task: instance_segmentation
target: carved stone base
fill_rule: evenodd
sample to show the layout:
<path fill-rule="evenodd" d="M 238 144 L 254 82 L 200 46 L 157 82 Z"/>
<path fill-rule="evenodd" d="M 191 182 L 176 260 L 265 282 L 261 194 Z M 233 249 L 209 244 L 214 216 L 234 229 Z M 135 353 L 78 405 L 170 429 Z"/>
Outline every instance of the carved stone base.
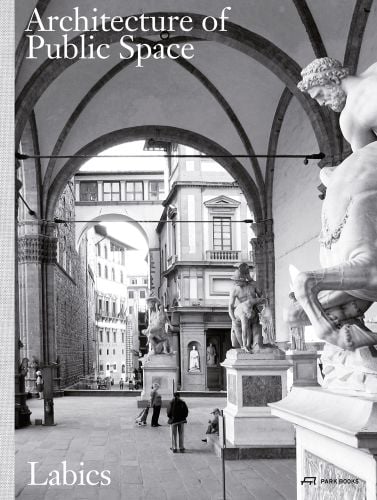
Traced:
<path fill-rule="evenodd" d="M 287 392 L 287 371 L 290 366 L 283 353 L 277 349 L 272 352 L 255 354 L 246 353 L 240 349 L 233 349 L 227 352 L 226 360 L 221 364 L 227 369 L 227 405 L 224 411 L 225 417 L 226 439 L 232 446 L 245 446 L 257 448 L 275 448 L 294 447 L 294 431 L 293 426 L 272 416 L 267 403 L 280 400 Z"/>
<path fill-rule="evenodd" d="M 297 499 L 301 500 L 330 498 L 376 499 L 377 469 L 376 459 L 377 449 L 377 398 L 373 397 L 336 394 L 321 388 L 294 387 L 287 397 L 281 401 L 270 404 L 272 414 L 286 420 L 296 426 L 297 483 Z"/>
<path fill-rule="evenodd" d="M 317 360 L 318 356 L 317 352 L 313 351 L 305 351 L 291 350 L 286 352 L 286 358 L 292 362 L 293 368 L 293 386 L 319 386 L 317 378 Z"/>
<path fill-rule="evenodd" d="M 323 387 L 338 392 L 346 392 L 350 394 L 366 393 L 369 394 L 377 394 L 377 349 L 374 347 L 364 347 L 351 351 L 346 351 L 336 346 L 326 343 L 323 352 L 321 359 L 323 365 L 324 379 L 324 383 Z"/>
<path fill-rule="evenodd" d="M 143 389 L 141 395 L 141 400 L 146 400 L 147 402 L 150 398 L 150 393 L 152 389 L 152 384 L 157 383 L 160 385 L 159 392 L 163 400 L 172 399 L 174 391 L 177 391 L 177 371 L 178 373 L 176 354 L 157 354 L 155 355 L 147 355 L 142 359 L 143 367 Z"/>

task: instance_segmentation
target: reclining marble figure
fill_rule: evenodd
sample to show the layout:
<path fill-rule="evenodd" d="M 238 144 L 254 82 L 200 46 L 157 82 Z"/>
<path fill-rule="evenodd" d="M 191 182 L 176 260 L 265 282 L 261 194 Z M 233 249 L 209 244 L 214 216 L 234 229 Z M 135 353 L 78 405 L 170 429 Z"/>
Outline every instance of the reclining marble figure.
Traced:
<path fill-rule="evenodd" d="M 364 312 L 377 300 L 377 62 L 361 74 L 352 76 L 337 60 L 325 57 L 314 61 L 301 72 L 302 78 L 298 85 L 300 90 L 308 93 L 321 105 L 326 105 L 340 114 L 340 127 L 345 139 L 351 144 L 352 154 L 336 167 L 324 167 L 319 175 L 327 190 L 322 209 L 322 228 L 320 238 L 320 260 L 322 269 L 298 274 L 293 285 L 295 295 L 302 309 L 295 308 L 288 317 L 291 324 L 311 323 L 318 337 L 339 348 L 333 352 L 344 364 L 369 365 L 363 376 L 359 374 L 359 382 L 368 370 L 377 373 L 377 362 L 370 358 L 369 351 L 359 349 L 377 344 L 377 334 L 368 330 L 363 321 Z M 377 392 L 377 377 L 376 386 L 371 392 Z M 353 354 L 347 357 L 346 352 Z"/>

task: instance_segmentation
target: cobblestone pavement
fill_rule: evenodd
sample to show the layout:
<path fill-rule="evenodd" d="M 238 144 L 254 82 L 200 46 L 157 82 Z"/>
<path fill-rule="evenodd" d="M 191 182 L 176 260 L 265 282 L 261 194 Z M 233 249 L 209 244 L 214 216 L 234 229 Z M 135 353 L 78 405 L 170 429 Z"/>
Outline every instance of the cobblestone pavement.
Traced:
<path fill-rule="evenodd" d="M 170 437 L 165 408 L 161 410 L 160 422 L 163 426 L 156 428 L 135 426 L 134 419 L 139 411 L 136 406 L 136 398 L 108 397 L 66 397 L 55 400 L 55 421 L 57 425 L 53 427 L 35 426 L 34 419 L 43 417 L 43 400 L 29 400 L 28 404 L 32 414 L 33 426 L 15 431 L 16 449 L 16 498 L 26 500 L 74 499 L 79 500 L 136 500 L 140 499 L 171 500 L 213 500 L 222 499 L 222 462 L 201 440 L 206 429 L 209 413 L 215 407 L 225 408 L 225 398 L 186 398 L 190 411 L 185 431 L 186 454 L 173 454 L 170 450 Z M 296 485 L 295 459 L 273 459 L 265 460 L 226 461 L 226 500 L 274 500 L 283 499 L 294 500 Z M 77 472 L 81 470 L 110 471 L 112 483 L 108 486 L 75 485 L 71 486 L 30 485 L 31 465 L 27 462 L 35 462 L 35 483 L 43 483 L 51 470 L 58 470 L 62 478 L 62 461 L 67 461 L 67 468 Z M 101 478 L 89 476 L 93 482 Z"/>

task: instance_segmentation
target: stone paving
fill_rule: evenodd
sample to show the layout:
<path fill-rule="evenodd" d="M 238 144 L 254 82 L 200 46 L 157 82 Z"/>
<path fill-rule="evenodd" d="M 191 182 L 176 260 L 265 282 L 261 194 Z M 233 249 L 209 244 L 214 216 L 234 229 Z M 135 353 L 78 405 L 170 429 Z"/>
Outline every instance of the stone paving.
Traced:
<path fill-rule="evenodd" d="M 55 399 L 55 421 L 57 425 L 53 427 L 35 426 L 34 419 L 43 417 L 43 400 L 29 400 L 28 404 L 32 414 L 33 426 L 15 431 L 16 451 L 16 498 L 24 500 L 58 500 L 62 499 L 89 500 L 187 500 L 222 500 L 222 463 L 201 440 L 206 429 L 209 413 L 215 407 L 225 408 L 225 398 L 186 398 L 189 409 L 188 423 L 185 427 L 185 440 L 186 454 L 173 454 L 170 450 L 170 437 L 165 408 L 161 410 L 160 422 L 163 426 L 156 428 L 135 426 L 134 419 L 139 411 L 136 406 L 136 398 L 106 397 L 67 397 Z M 226 461 L 226 500 L 295 500 L 296 481 L 295 459 L 272 459 L 266 460 Z M 67 468 L 78 472 L 82 470 L 110 471 L 112 483 L 108 486 L 75 485 L 71 486 L 41 485 L 28 485 L 31 476 L 30 461 L 39 463 L 35 466 L 35 483 L 43 483 L 48 477 L 48 473 L 55 469 L 62 475 L 62 461 L 67 461 Z M 93 483 L 99 477 L 91 476 Z"/>

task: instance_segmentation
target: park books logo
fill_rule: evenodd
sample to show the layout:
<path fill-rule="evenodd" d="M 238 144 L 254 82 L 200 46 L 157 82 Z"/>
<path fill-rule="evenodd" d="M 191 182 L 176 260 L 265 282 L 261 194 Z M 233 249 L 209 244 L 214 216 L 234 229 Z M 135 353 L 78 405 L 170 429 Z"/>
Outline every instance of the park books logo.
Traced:
<path fill-rule="evenodd" d="M 328 485 L 329 484 L 334 485 L 351 484 L 355 485 L 359 484 L 359 479 L 357 478 L 321 478 L 319 482 L 320 485 L 324 484 Z M 311 476 L 305 476 L 303 480 L 301 480 L 301 485 L 313 485 L 315 486 L 317 481 L 317 477 Z"/>

